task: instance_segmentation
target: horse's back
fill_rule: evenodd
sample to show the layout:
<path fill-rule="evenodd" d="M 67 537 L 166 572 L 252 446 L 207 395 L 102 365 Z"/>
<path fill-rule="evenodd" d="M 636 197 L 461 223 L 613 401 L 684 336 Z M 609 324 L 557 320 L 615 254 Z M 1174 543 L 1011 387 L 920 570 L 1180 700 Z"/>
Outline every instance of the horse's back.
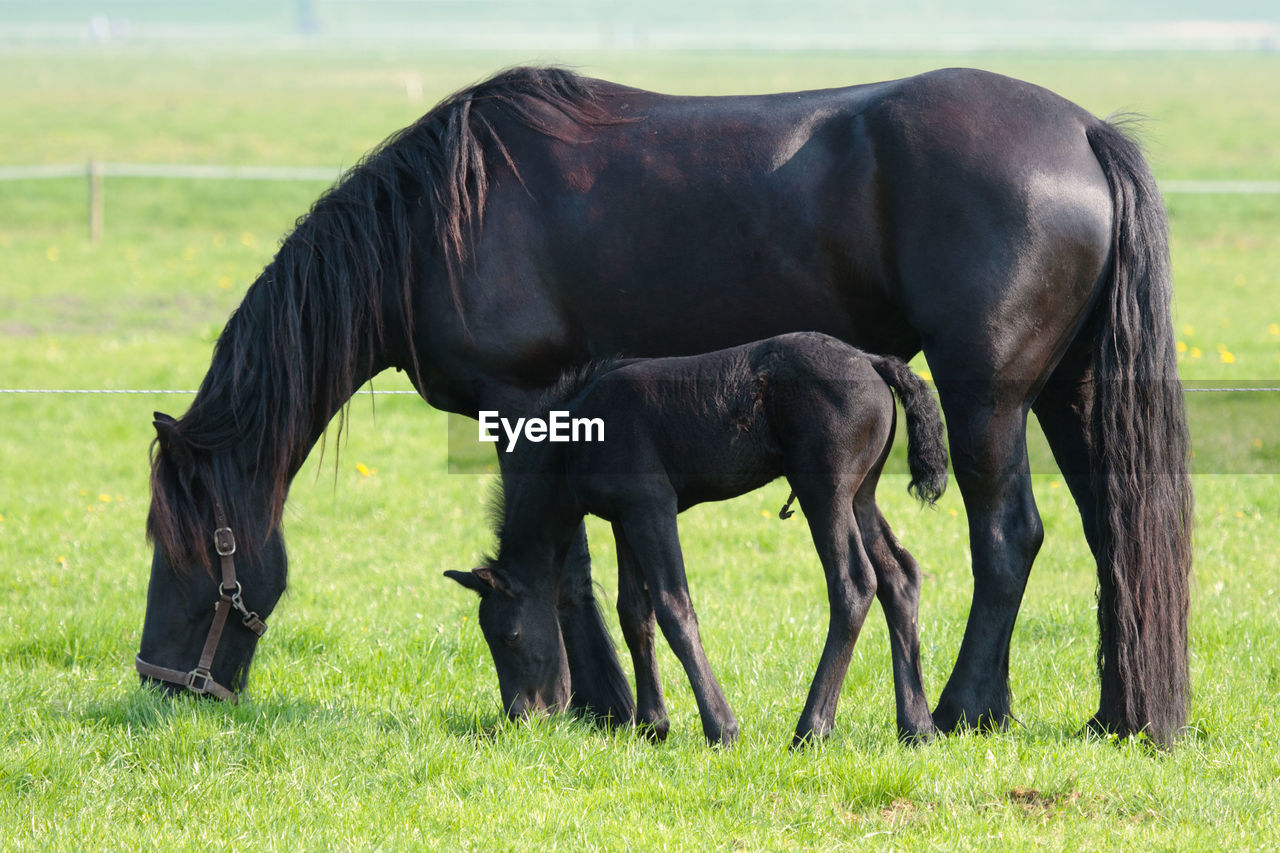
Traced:
<path fill-rule="evenodd" d="M 1108 257 L 1111 222 L 1110 192 L 1084 135 L 1092 116 L 1040 87 L 986 72 L 952 69 L 883 83 L 774 95 L 711 97 L 670 96 L 601 84 L 599 103 L 614 121 L 555 134 L 513 130 L 507 144 L 520 179 L 497 165 L 471 278 L 463 283 L 470 338 L 458 330 L 459 344 L 502 363 L 503 371 L 535 384 L 569 363 L 616 354 L 658 356 L 704 352 L 801 329 L 821 331 L 872 350 L 909 358 L 931 340 L 957 370 L 988 377 L 1022 360 L 1043 371 L 1083 316 Z M 995 345 L 960 358 L 976 336 L 990 334 Z"/>

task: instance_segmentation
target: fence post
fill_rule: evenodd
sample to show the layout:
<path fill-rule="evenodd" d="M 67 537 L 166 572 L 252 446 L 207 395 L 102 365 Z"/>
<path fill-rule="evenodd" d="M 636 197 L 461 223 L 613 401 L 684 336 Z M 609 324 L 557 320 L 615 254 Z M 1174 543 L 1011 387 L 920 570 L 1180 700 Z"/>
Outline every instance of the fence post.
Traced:
<path fill-rule="evenodd" d="M 104 171 L 101 162 L 95 159 L 90 159 L 88 163 L 89 201 L 88 221 L 90 242 L 94 245 L 100 244 L 103 238 L 105 199 L 104 198 Z"/>

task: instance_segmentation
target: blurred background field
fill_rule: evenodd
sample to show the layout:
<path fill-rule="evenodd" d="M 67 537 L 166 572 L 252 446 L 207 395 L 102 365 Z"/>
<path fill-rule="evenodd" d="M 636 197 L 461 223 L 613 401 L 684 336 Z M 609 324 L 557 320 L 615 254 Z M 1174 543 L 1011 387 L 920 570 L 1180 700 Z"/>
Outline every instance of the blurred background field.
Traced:
<path fill-rule="evenodd" d="M 786 485 L 686 514 L 681 529 L 709 655 L 743 724 L 743 742 L 728 754 L 705 750 L 685 678 L 664 647 L 662 662 L 673 714 L 672 742 L 660 748 L 563 721 L 490 730 L 499 717 L 496 678 L 474 619 L 474 601 L 438 573 L 468 566 L 490 543 L 483 512 L 491 476 L 448 473 L 447 419 L 411 396 L 357 397 L 344 436 L 297 478 L 287 511 L 292 583 L 257 657 L 249 702 L 237 708 L 157 700 L 138 691 L 131 666 L 141 624 L 150 554 L 143 537 L 152 410 L 181 414 L 189 396 L 0 394 L 0 834 L 16 847 L 220 846 L 242 840 L 288 847 L 521 846 L 618 847 L 839 847 L 878 841 L 897 847 L 1264 847 L 1280 842 L 1275 697 L 1280 681 L 1275 518 L 1280 510 L 1280 393 L 1190 393 L 1198 477 L 1191 734 L 1180 750 L 1162 758 L 1073 736 L 1096 703 L 1094 572 L 1067 492 L 1042 449 L 1035 452 L 1036 492 L 1047 531 L 1015 636 L 1010 669 L 1020 727 L 993 737 L 957 737 L 914 751 L 895 745 L 884 620 L 874 610 L 857 649 L 832 742 L 799 756 L 784 751 L 826 628 L 821 573 L 802 523 L 776 521 Z M 1275 11 L 1265 3 L 1194 4 L 1054 4 L 1001 30 L 998 0 L 969 5 L 962 21 L 907 3 L 895 18 L 862 3 L 754 4 L 532 4 L 507 2 L 221 3 L 219 17 L 185 4 L 4 4 L 0 17 L 0 168 L 111 163 L 342 168 L 448 93 L 513 63 L 557 62 L 632 85 L 678 93 L 764 92 L 874 81 L 948 65 L 974 65 L 1035 81 L 1099 113 L 1142 112 L 1149 159 L 1169 191 L 1181 366 L 1190 387 L 1280 386 L 1280 195 L 1178 192 L 1183 181 L 1280 182 L 1280 57 L 1274 53 Z M 89 241 L 87 178 L 0 180 L 0 387 L 7 389 L 192 389 L 200 382 L 220 326 L 291 226 L 328 182 L 106 178 L 103 240 Z M 951 491 L 936 512 L 922 512 L 906 497 L 900 463 L 880 489 L 885 513 L 928 572 L 922 608 L 926 685 L 935 700 L 958 649 L 971 587 L 962 504 Z M 602 599 L 613 602 L 614 564 L 606 525 L 590 527 Z M 1080 52 L 1088 32 L 1111 34 L 1122 50 Z M 1218 16 L 1198 30 L 1168 21 Z M 392 375 L 374 387 L 404 390 Z"/>

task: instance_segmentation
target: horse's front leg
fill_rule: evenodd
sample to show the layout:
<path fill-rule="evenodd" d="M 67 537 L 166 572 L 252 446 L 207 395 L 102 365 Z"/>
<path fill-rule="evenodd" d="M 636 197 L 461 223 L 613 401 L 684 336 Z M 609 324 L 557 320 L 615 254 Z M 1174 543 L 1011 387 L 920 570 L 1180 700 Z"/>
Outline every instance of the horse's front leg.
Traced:
<path fill-rule="evenodd" d="M 620 726 L 628 723 L 635 717 L 635 703 L 594 594 L 585 526 L 580 525 L 565 560 L 559 586 L 559 618 L 570 671 L 572 696 L 571 705 L 574 709 L 592 714 L 610 726 Z"/>
<path fill-rule="evenodd" d="M 632 657 L 636 680 L 636 722 L 646 736 L 658 741 L 665 740 L 669 730 L 669 721 L 658 670 L 655 649 L 656 622 L 653 608 L 643 575 L 621 525 L 614 523 L 613 528 L 617 549 L 619 578 L 617 607 L 621 628 Z"/>
<path fill-rule="evenodd" d="M 730 745 L 738 735 L 738 724 L 705 654 L 700 636 L 697 617 L 689 595 L 682 553 L 678 536 L 673 495 L 670 507 L 652 508 L 631 513 L 619 523 L 645 578 L 658 624 L 688 677 L 697 702 L 705 736 L 711 744 Z"/>

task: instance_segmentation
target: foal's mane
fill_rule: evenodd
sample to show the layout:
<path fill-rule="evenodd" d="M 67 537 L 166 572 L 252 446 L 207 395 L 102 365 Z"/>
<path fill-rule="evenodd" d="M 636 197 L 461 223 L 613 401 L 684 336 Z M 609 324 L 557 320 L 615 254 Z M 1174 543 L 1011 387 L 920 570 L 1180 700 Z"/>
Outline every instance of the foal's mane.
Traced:
<path fill-rule="evenodd" d="M 584 391 L 600 377 L 626 363 L 637 360 L 616 356 L 590 361 L 577 367 L 566 369 L 539 399 L 533 410 L 540 415 L 548 414 L 553 408 L 568 406 Z"/>
<path fill-rule="evenodd" d="M 516 123 L 557 139 L 578 138 L 575 129 L 614 123 L 602 105 L 600 83 L 558 68 L 515 68 L 455 94 L 372 150 L 300 218 L 229 320 L 218 341 L 211 364 L 192 405 L 173 430 L 190 458 L 181 467 L 153 444 L 149 535 L 175 567 L 195 558 L 208 566 L 209 497 L 219 499 L 233 531 L 258 530 L 262 519 L 248 517 L 246 492 L 268 503 L 268 535 L 280 521 L 289 482 L 330 417 L 341 412 L 360 384 L 378 369 L 388 331 L 407 342 L 412 369 L 419 367 L 412 341 L 414 291 L 429 270 L 415 269 L 415 259 L 434 258 L 446 271 L 454 306 L 465 329 L 459 281 L 482 223 L 492 174 L 503 165 L 520 180 L 517 164 L 497 130 L 501 120 Z M 263 544 L 242 533 L 238 546 L 249 552 Z M 430 234 L 417 233 L 424 215 L 430 223 Z"/>

